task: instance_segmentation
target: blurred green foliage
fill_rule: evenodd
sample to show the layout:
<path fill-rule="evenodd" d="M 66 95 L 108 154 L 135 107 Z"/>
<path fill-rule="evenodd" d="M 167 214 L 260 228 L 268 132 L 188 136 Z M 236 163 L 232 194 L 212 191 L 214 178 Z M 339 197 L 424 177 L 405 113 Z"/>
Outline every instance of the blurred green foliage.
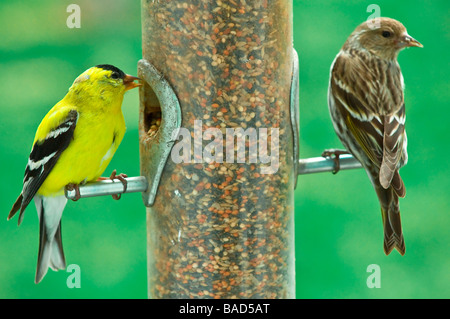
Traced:
<path fill-rule="evenodd" d="M 36 128 L 44 115 L 65 93 L 76 76 L 92 65 L 107 63 L 117 65 L 129 74 L 136 74 L 136 64 L 141 55 L 140 1 L 77 0 L 81 8 L 81 29 L 68 29 L 66 7 L 73 1 L 2 1 L 0 5 L 0 139 L 2 178 L 0 185 L 0 241 L 0 298 L 146 298 L 146 220 L 140 194 L 129 194 L 117 202 L 108 197 L 93 198 L 68 203 L 63 218 L 63 233 L 67 264 L 75 263 L 81 266 L 81 289 L 66 287 L 67 272 L 50 272 L 39 285 L 33 284 L 38 246 L 38 225 L 34 205 L 30 205 L 22 224 L 18 229 L 15 219 L 6 223 L 6 217 L 22 185 L 22 177 Z M 299 177 L 296 193 L 296 286 L 298 298 L 450 298 L 449 217 L 450 169 L 446 158 L 450 156 L 448 115 L 449 85 L 449 2 L 445 0 L 386 1 L 376 1 L 381 9 L 381 15 L 398 19 L 405 24 L 410 34 L 424 45 L 423 49 L 408 49 L 400 54 L 399 61 L 405 77 L 409 163 L 401 172 L 407 188 L 407 197 L 400 202 L 407 252 L 403 258 L 395 252 L 385 257 L 382 248 L 382 224 L 377 199 L 364 171 L 360 170 L 342 172 L 336 175 L 320 174 Z M 341 147 L 330 122 L 327 105 L 328 68 L 347 37 L 355 27 L 370 15 L 365 8 L 374 1 L 294 0 L 294 45 L 300 56 L 300 110 L 301 158 L 319 156 L 324 148 Z M 123 109 L 128 129 L 122 144 L 107 170 L 115 168 L 131 176 L 139 175 L 138 122 L 138 90 L 126 94 Z M 366 284 L 367 268 L 371 263 L 381 266 L 381 288 L 369 289 Z"/>

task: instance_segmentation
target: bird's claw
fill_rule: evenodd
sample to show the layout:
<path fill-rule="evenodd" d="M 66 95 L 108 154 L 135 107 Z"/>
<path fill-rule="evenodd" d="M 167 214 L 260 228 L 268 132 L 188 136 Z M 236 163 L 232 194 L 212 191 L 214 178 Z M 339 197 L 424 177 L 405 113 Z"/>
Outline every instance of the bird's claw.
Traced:
<path fill-rule="evenodd" d="M 349 154 L 351 154 L 346 150 L 332 149 L 328 149 L 323 151 L 322 156 L 323 157 L 332 159 L 334 162 L 334 168 L 332 172 L 333 174 L 337 174 L 339 172 L 340 168 L 340 155 Z"/>
<path fill-rule="evenodd" d="M 129 177 L 127 175 L 123 173 L 117 174 L 117 173 L 116 169 L 114 169 L 110 177 L 111 180 L 114 181 L 114 179 L 118 179 L 123 185 L 123 192 L 121 193 L 125 193 L 127 189 L 127 182 L 125 178 Z M 112 196 L 114 200 L 118 200 L 121 198 L 121 194 L 113 194 Z"/>
<path fill-rule="evenodd" d="M 81 197 L 79 187 L 79 186 L 80 185 L 71 183 L 66 186 L 66 188 L 67 190 L 72 191 L 74 190 L 75 192 L 75 198 L 72 198 L 73 201 L 78 201 Z"/>

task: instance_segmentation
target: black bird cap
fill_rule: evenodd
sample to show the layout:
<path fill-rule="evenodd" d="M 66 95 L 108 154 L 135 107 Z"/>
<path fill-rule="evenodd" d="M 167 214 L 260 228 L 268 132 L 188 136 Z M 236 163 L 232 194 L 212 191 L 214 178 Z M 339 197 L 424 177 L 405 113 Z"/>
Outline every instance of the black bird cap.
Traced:
<path fill-rule="evenodd" d="M 125 75 L 126 75 L 123 71 L 116 67 L 112 65 L 106 64 L 100 64 L 102 65 L 97 65 L 94 67 L 100 68 L 104 70 L 108 70 L 112 71 L 111 78 L 116 79 L 121 78 L 119 79 L 124 79 Z"/>

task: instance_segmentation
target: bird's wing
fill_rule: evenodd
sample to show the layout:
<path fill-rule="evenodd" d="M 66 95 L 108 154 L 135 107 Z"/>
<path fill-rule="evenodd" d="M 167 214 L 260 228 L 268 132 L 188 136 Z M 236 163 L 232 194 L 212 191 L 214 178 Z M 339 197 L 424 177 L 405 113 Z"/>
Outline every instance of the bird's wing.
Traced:
<path fill-rule="evenodd" d="M 389 187 L 398 169 L 398 164 L 402 156 L 404 142 L 406 138 L 404 126 L 405 120 L 405 107 L 403 101 L 403 91 L 401 81 L 400 69 L 392 69 L 393 74 L 389 74 L 388 66 L 378 62 L 367 61 L 364 56 L 347 54 L 342 54 L 336 58 L 333 70 L 331 86 L 338 108 L 344 116 L 345 123 L 371 162 L 380 169 L 379 179 L 381 185 L 385 188 Z M 395 177 L 396 182 L 402 183 L 400 178 Z M 395 185 L 401 188 L 402 185 Z"/>
<path fill-rule="evenodd" d="M 37 131 L 34 144 L 31 152 L 29 158 L 25 171 L 22 194 L 23 197 L 20 209 L 19 225 L 23 217 L 23 212 L 47 177 L 56 163 L 61 154 L 69 145 L 72 140 L 79 114 L 76 110 L 67 108 L 57 109 L 53 112 L 49 112 L 42 122 Z"/>
<path fill-rule="evenodd" d="M 356 141 L 369 159 L 375 166 L 380 167 L 382 161 L 383 151 L 382 147 L 383 145 L 384 123 L 381 117 L 372 110 L 366 93 L 370 90 L 366 81 L 362 79 L 363 74 L 367 74 L 368 71 L 364 64 L 354 62 L 352 58 L 345 54 L 340 54 L 336 59 L 333 66 L 330 84 L 336 107 L 343 118 L 345 124 L 354 137 Z"/>
<path fill-rule="evenodd" d="M 386 189 L 390 185 L 395 173 L 398 171 L 398 164 L 403 155 L 405 139 L 406 139 L 405 126 L 405 107 L 402 103 L 402 107 L 394 114 L 384 117 L 383 155 L 383 158 L 379 175 L 380 184 Z"/>

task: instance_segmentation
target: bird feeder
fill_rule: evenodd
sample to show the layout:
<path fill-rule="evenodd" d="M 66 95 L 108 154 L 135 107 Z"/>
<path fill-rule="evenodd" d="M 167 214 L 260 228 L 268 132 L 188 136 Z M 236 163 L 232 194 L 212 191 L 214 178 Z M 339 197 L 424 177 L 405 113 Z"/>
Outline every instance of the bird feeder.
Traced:
<path fill-rule="evenodd" d="M 295 298 L 294 253 L 294 210 L 293 193 L 295 181 L 294 140 L 290 109 L 293 62 L 292 31 L 292 3 L 283 0 L 238 2 L 228 1 L 182 1 L 142 2 L 143 42 L 143 59 L 139 64 L 139 75 L 149 82 L 147 69 L 150 65 L 157 70 L 177 95 L 182 129 L 173 134 L 173 116 L 169 119 L 164 98 L 160 100 L 152 85 L 144 86 L 141 91 L 140 129 L 141 167 L 148 180 L 154 181 L 153 168 L 162 164 L 161 157 L 154 157 L 153 148 L 171 149 L 167 142 L 175 143 L 165 163 L 154 200 L 147 209 L 148 257 L 148 276 L 149 298 Z M 152 130 L 151 125 L 158 122 L 160 126 Z"/>
<path fill-rule="evenodd" d="M 148 298 L 295 298 L 294 191 L 298 175 L 333 170 L 335 162 L 328 158 L 299 159 L 298 85 L 298 58 L 293 46 L 292 1 L 281 0 L 221 1 L 173 1 L 142 1 L 142 36 L 143 58 L 138 64 L 138 75 L 145 83 L 140 89 L 139 133 L 141 177 L 128 178 L 127 192 L 142 192 L 147 218 Z M 80 187 L 80 196 L 108 195 L 124 189 L 119 181 L 102 181 Z M 350 156 L 342 155 L 340 170 L 361 166 Z M 71 198 L 74 194 L 66 190 L 66 197 Z"/>

